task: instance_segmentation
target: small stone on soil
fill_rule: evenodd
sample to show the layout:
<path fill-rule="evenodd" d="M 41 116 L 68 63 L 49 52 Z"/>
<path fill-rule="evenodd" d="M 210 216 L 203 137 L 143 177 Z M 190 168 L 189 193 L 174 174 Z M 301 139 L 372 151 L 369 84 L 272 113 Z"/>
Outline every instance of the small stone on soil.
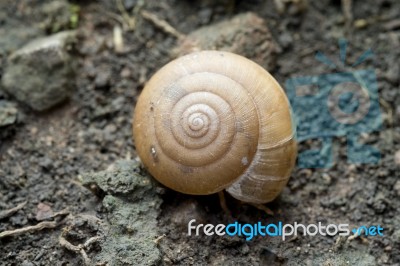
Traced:
<path fill-rule="evenodd" d="M 395 163 L 396 165 L 400 165 L 400 150 L 398 150 L 395 154 Z"/>
<path fill-rule="evenodd" d="M 67 98 L 73 86 L 73 72 L 72 61 L 67 51 L 69 46 L 75 39 L 75 32 L 71 31 L 66 31 L 32 41 L 11 55 L 8 59 L 8 63 L 2 78 L 2 84 L 5 90 L 12 95 L 18 100 L 28 105 L 33 109 L 38 111 L 42 111 L 50 108 L 61 102 Z"/>
<path fill-rule="evenodd" d="M 2 100 L 0 100 L 0 127 L 8 126 L 13 124 L 17 122 L 17 119 L 18 111 L 15 105 L 10 102 Z"/>
<path fill-rule="evenodd" d="M 266 21 L 250 11 L 249 13 L 240 14 L 230 19 L 208 26 L 201 27 L 184 38 L 173 52 L 177 57 L 192 52 L 202 50 L 219 50 L 226 51 L 238 54 L 248 58 L 256 62 L 270 71 L 275 65 L 276 54 L 279 52 L 279 48 L 272 36 L 266 24 Z"/>

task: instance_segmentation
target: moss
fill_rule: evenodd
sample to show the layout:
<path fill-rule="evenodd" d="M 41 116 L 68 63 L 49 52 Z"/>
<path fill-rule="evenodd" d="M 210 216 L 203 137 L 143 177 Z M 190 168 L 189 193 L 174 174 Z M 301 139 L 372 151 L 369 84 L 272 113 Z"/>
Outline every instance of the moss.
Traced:
<path fill-rule="evenodd" d="M 82 183 L 87 186 L 95 184 L 106 194 L 103 200 L 103 205 L 105 209 L 110 230 L 108 230 L 105 240 L 101 245 L 101 251 L 97 254 L 96 259 L 97 263 L 108 263 L 108 265 L 155 265 L 159 263 L 161 259 L 161 254 L 154 240 L 159 236 L 157 224 L 157 218 L 160 212 L 160 206 L 162 201 L 155 188 L 154 184 L 149 176 L 141 172 L 138 163 L 134 161 L 118 161 L 105 171 L 84 175 L 82 178 Z"/>

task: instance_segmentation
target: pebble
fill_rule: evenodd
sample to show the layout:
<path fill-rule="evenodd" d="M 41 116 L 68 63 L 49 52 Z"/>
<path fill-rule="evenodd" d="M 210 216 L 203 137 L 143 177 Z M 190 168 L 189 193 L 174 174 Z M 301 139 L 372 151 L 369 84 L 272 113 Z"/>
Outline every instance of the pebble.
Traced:
<path fill-rule="evenodd" d="M 400 66 L 393 61 L 389 68 L 388 69 L 384 76 L 391 84 L 395 85 L 397 84 L 399 80 L 400 70 Z"/>
<path fill-rule="evenodd" d="M 111 70 L 108 68 L 104 68 L 99 71 L 98 71 L 94 82 L 97 89 L 98 88 L 104 88 L 108 86 L 109 86 L 111 77 L 112 75 Z"/>
<path fill-rule="evenodd" d="M 368 24 L 367 20 L 363 19 L 359 19 L 354 22 L 354 26 L 358 29 L 362 29 L 367 27 L 368 25 Z"/>
<path fill-rule="evenodd" d="M 395 154 L 395 163 L 396 165 L 400 165 L 400 150 L 398 150 Z"/>
<path fill-rule="evenodd" d="M 394 186 L 394 190 L 396 191 L 397 196 L 400 196 L 400 180 L 396 181 L 396 182 Z"/>
<path fill-rule="evenodd" d="M 18 111 L 15 105 L 10 102 L 4 100 L 0 100 L 0 127 L 8 126 L 13 124 L 17 122 L 17 119 Z"/>
<path fill-rule="evenodd" d="M 75 31 L 65 31 L 46 37 L 34 40 L 12 54 L 10 56 L 2 78 L 2 84 L 5 91 L 12 95 L 18 100 L 28 105 L 33 109 L 37 111 L 42 111 L 48 109 L 65 100 L 68 96 L 74 84 L 72 61 L 67 51 L 71 44 L 75 39 Z"/>
<path fill-rule="evenodd" d="M 226 51 L 238 54 L 248 58 L 256 62 L 268 70 L 272 70 L 275 65 L 276 55 L 281 49 L 273 38 L 266 24 L 265 20 L 253 13 L 249 12 L 237 15 L 230 19 L 211 25 L 202 27 L 197 30 L 190 33 L 187 37 L 183 39 L 173 51 L 173 56 L 177 57 L 192 52 L 202 50 L 219 50 Z"/>

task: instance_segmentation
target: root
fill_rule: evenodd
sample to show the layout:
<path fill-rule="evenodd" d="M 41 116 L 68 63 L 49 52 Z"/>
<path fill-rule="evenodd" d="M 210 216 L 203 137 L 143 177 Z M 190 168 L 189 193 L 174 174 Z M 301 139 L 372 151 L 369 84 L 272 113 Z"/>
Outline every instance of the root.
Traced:
<path fill-rule="evenodd" d="M 8 210 L 1 211 L 0 214 L 0 220 L 8 217 L 12 215 L 24 207 L 27 203 L 27 201 L 26 201 L 24 202 L 23 202 L 19 204 L 15 207 Z"/>
<path fill-rule="evenodd" d="M 72 244 L 64 238 L 64 234 L 69 230 L 67 229 L 60 235 L 59 240 L 59 244 L 63 247 L 71 251 L 81 255 L 83 259 L 84 265 L 88 266 L 92 264 L 90 259 L 87 254 L 85 250 L 85 248 L 89 247 L 92 244 L 98 241 L 101 237 L 98 236 L 89 238 L 84 244 L 74 245 Z"/>
<path fill-rule="evenodd" d="M 145 10 L 144 9 L 141 13 L 142 17 L 147 20 L 154 24 L 157 27 L 166 33 L 171 35 L 179 39 L 181 39 L 185 38 L 185 35 L 177 30 L 166 21 L 159 18 L 158 17 L 158 16 L 152 13 Z"/>
<path fill-rule="evenodd" d="M 53 221 L 52 222 L 46 221 L 33 226 L 28 226 L 23 228 L 12 230 L 0 232 L 0 239 L 8 236 L 12 236 L 19 235 L 25 233 L 37 231 L 39 231 L 46 228 L 55 228 L 57 225 L 57 223 Z"/>

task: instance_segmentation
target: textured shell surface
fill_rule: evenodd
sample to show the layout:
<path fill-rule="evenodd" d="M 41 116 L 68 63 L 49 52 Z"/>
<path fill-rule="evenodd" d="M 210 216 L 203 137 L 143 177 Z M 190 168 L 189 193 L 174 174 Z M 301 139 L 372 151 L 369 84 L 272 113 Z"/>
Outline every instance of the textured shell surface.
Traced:
<path fill-rule="evenodd" d="M 135 107 L 133 126 L 134 139 L 137 152 L 143 163 L 151 174 L 164 185 L 182 193 L 204 195 L 211 194 L 225 189 L 234 197 L 245 202 L 264 203 L 273 200 L 287 183 L 294 165 L 297 153 L 297 148 L 289 103 L 283 90 L 272 76 L 257 64 L 241 56 L 227 52 L 213 51 L 200 51 L 178 58 L 161 68 L 148 82 L 142 92 Z"/>

